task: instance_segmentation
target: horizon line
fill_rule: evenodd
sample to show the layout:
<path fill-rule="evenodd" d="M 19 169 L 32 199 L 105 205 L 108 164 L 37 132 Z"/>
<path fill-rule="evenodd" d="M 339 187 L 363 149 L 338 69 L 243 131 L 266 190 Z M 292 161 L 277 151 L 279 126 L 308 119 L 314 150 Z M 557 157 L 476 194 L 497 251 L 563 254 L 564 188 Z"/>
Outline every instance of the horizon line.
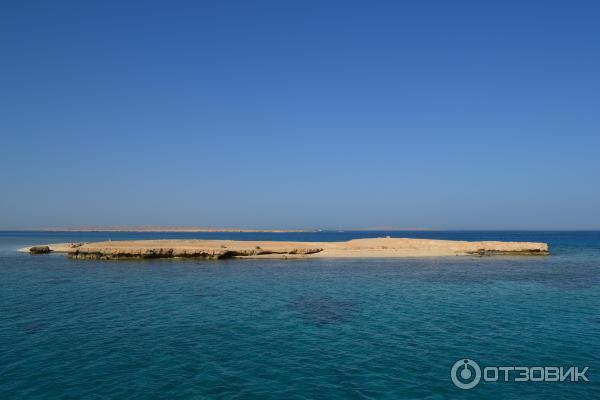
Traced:
<path fill-rule="evenodd" d="M 91 227 L 23 228 L 0 228 L 0 232 L 92 232 L 155 233 L 307 233 L 330 232 L 442 232 L 446 231 L 459 232 L 500 232 L 504 231 L 523 232 L 600 232 L 600 228 L 537 229 L 533 228 L 404 228 L 384 227 L 362 228 L 309 228 L 305 229 L 281 228 L 228 228 L 173 226 L 125 226 L 121 227 L 111 226 L 93 226 Z"/>

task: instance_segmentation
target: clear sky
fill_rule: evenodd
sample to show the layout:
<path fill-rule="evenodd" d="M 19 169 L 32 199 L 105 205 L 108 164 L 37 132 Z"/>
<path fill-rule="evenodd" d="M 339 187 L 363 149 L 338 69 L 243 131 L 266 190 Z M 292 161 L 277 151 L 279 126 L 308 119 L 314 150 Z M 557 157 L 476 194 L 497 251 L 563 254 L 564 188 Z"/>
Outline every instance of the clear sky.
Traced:
<path fill-rule="evenodd" d="M 2 1 L 0 11 L 0 229 L 79 225 L 187 225 L 290 228 L 341 228 L 383 226 L 453 229 L 600 229 L 600 3 L 595 1 L 414 1 L 410 2 L 344 1 L 163 1 Z"/>

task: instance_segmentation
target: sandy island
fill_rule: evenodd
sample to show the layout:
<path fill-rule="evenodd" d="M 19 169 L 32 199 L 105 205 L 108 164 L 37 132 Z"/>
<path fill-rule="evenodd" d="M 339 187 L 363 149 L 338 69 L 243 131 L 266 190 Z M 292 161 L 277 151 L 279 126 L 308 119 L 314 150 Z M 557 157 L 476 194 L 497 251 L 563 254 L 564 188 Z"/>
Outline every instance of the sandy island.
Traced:
<path fill-rule="evenodd" d="M 344 242 L 294 242 L 260 241 L 204 240 L 142 240 L 52 244 L 29 247 L 19 250 L 39 254 L 52 252 L 63 253 L 74 259 L 123 259 L 172 258 L 176 257 L 214 259 L 237 258 L 278 258 L 323 257 L 338 258 L 342 257 L 361 258 L 426 257 L 432 256 L 501 255 L 548 255 L 548 247 L 547 243 L 523 242 L 476 241 L 476 242 L 441 240 L 397 238 L 380 238 L 357 239 Z"/>

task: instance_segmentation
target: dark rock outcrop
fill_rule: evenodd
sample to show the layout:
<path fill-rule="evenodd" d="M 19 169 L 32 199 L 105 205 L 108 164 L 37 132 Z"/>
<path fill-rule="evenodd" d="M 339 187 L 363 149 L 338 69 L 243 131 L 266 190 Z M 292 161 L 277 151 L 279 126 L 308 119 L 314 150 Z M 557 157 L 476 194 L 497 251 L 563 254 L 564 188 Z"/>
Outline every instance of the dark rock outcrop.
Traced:
<path fill-rule="evenodd" d="M 135 251 L 121 251 L 117 250 L 109 251 L 100 249 L 88 250 L 83 250 L 77 249 L 67 254 L 71 259 L 96 259 L 107 260 L 130 259 L 178 258 L 194 258 L 211 259 L 215 260 L 220 259 L 259 256 L 271 255 L 290 256 L 315 254 L 322 251 L 322 248 L 299 248 L 275 250 L 249 249 L 232 250 L 222 249 L 175 250 L 171 248 L 166 249 L 161 248 L 157 249 L 142 249 Z"/>
<path fill-rule="evenodd" d="M 29 249 L 29 250 L 31 254 L 46 254 L 51 252 L 52 251 L 49 246 L 34 246 Z"/>

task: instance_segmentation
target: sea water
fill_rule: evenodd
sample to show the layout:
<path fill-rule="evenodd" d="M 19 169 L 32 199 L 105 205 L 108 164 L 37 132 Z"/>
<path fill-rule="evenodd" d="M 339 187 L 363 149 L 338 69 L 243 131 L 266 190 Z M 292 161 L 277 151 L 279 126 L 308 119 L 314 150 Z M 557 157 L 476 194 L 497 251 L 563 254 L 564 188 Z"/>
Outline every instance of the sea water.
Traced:
<path fill-rule="evenodd" d="M 88 233 L 0 232 L 0 399 L 397 399 L 402 398 L 587 399 L 600 397 L 600 232 L 441 232 L 213 233 Z M 20 247 L 35 244 L 113 239 L 188 238 L 337 241 L 385 235 L 464 240 L 544 241 L 550 244 L 551 256 L 445 257 L 393 259 L 205 260 L 175 259 L 132 261 L 71 260 L 60 254 L 34 256 L 15 252 Z M 449 374 L 455 361 L 470 359 L 482 366 L 524 366 L 589 367 L 586 376 L 589 382 L 484 382 L 469 390 L 457 388 Z"/>

